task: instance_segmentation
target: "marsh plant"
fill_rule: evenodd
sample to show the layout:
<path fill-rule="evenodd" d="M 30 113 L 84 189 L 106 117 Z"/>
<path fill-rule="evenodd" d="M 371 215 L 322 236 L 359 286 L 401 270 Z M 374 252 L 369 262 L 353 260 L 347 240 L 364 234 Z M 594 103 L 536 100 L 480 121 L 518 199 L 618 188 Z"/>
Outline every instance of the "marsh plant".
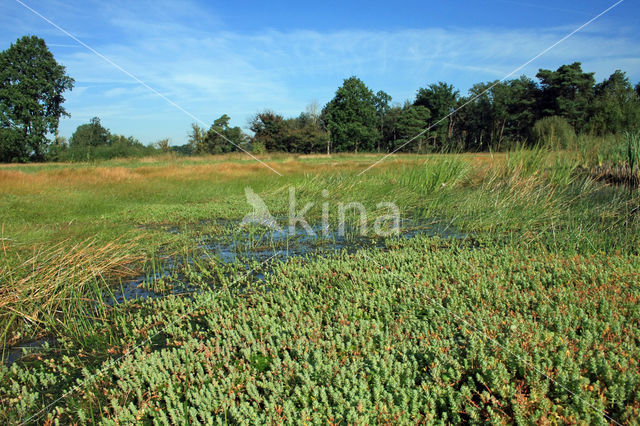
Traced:
<path fill-rule="evenodd" d="M 358 233 L 362 236 L 369 236 L 369 214 L 363 202 L 353 201 L 346 203 L 338 201 L 333 209 L 329 200 L 331 196 L 330 192 L 324 188 L 321 192 L 321 217 L 319 225 L 313 226 L 307 221 L 307 215 L 317 202 L 308 202 L 300 209 L 296 195 L 296 189 L 292 185 L 289 189 L 289 195 L 287 229 L 289 235 L 296 235 L 297 226 L 301 227 L 308 236 L 315 237 L 319 232 L 324 237 L 329 237 L 332 233 L 332 222 L 337 222 L 337 234 L 339 238 L 344 238 L 349 228 L 349 218 L 357 217 L 357 225 Z M 400 234 L 400 228 L 401 218 L 400 209 L 395 203 L 382 201 L 376 204 L 376 211 L 378 215 L 373 222 L 372 230 L 376 237 L 387 237 Z M 269 210 L 265 202 L 250 186 L 244 190 L 247 201 L 253 208 L 253 212 L 245 215 L 240 224 L 243 227 L 253 224 L 261 225 L 282 233 L 283 228 Z M 337 220 L 331 221 L 331 214 L 337 214 Z M 381 210 L 388 214 L 380 214 Z"/>
<path fill-rule="evenodd" d="M 368 424 L 447 423 L 635 424 L 640 416 L 640 292 L 638 288 L 640 265 L 640 193 L 586 177 L 581 170 L 597 163 L 583 161 L 578 150 L 569 153 L 523 147 L 506 154 L 400 156 L 357 178 L 357 157 L 272 157 L 288 177 L 271 176 L 235 157 L 211 157 L 143 162 L 136 160 L 81 166 L 38 165 L 0 169 L 0 206 L 5 224 L 0 262 L 0 329 L 11 344 L 50 332 L 58 341 L 0 368 L 0 423 L 195 424 L 313 423 Z M 340 248 L 323 238 L 323 214 L 336 240 L 343 211 L 345 239 L 360 239 L 362 210 L 352 202 L 361 201 L 367 214 L 367 234 L 378 217 L 392 214 L 394 209 L 376 204 L 393 201 L 402 213 L 402 236 L 412 227 L 408 218 L 450 227 L 474 238 L 442 238 L 421 234 L 408 238 L 386 238 L 384 247 L 363 243 L 356 251 Z M 141 263 L 156 255 L 146 272 L 161 279 L 143 285 L 163 296 L 105 307 L 95 303 L 107 286 L 127 278 L 128 265 L 142 255 Z M 243 190 L 248 185 L 264 204 L 263 215 L 248 215 L 247 221 L 265 217 L 282 230 L 238 222 L 252 206 Z M 330 248 L 318 256 L 272 256 L 274 252 L 299 251 L 301 239 Z M 221 242 L 231 260 L 257 252 L 248 262 L 224 261 L 209 250 L 212 236 Z M 291 209 L 296 234 L 281 238 L 288 229 Z M 299 219 L 304 219 L 316 236 L 309 235 Z M 177 272 L 164 276 L 165 268 L 177 265 Z M 123 235 L 145 236 L 121 241 Z"/>

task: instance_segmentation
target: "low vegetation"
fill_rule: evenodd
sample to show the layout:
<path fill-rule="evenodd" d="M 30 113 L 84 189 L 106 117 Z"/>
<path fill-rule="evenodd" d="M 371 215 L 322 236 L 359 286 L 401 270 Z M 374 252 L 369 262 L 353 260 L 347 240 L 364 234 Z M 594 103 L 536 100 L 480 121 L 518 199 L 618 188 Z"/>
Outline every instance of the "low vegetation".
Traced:
<path fill-rule="evenodd" d="M 257 163 L 234 156 L 117 160 L 98 164 L 5 166 L 1 169 L 4 252 L 2 322 L 6 345 L 42 336 L 56 337 L 50 343 L 0 370 L 0 415 L 5 422 L 39 423 L 45 419 L 69 422 L 252 423 L 298 421 L 326 423 L 437 421 L 635 422 L 640 415 L 638 283 L 640 232 L 638 191 L 594 179 L 580 151 L 553 152 L 541 147 L 500 154 L 398 156 L 357 177 L 376 158 L 367 154 L 336 156 L 266 156 L 262 158 L 287 177 L 280 178 Z M 323 189 L 330 189 L 333 215 L 336 202 L 360 201 L 373 212 L 378 201 L 396 201 L 405 218 L 430 221 L 456 233 L 387 239 L 381 246 L 280 260 L 225 263 L 202 247 L 203 238 L 227 232 L 250 210 L 243 191 L 248 185 L 261 196 L 276 218 L 288 215 L 288 187 L 295 187 L 299 206 L 316 201 L 307 218 L 319 218 Z M 148 272 L 169 267 L 169 276 L 140 284 L 162 296 L 112 305 L 99 302 L 102 295 L 117 291 L 127 267 Z M 44 212 L 33 207 L 45 204 L 53 206 Z M 190 295 L 172 294 L 183 287 Z M 27 302 L 22 293 L 38 296 Z"/>

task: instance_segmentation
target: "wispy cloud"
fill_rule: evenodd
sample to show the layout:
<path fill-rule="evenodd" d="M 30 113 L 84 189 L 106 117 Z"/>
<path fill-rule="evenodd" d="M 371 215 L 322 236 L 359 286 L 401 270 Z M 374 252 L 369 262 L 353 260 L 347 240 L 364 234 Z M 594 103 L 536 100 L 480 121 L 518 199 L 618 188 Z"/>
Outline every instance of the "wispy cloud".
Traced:
<path fill-rule="evenodd" d="M 92 2 L 88 7 L 95 7 L 103 18 L 102 37 L 96 37 L 85 25 L 69 28 L 90 45 L 197 116 L 208 122 L 225 113 L 230 115 L 234 124 L 246 127 L 249 115 L 268 107 L 287 115 L 297 114 L 314 99 L 323 104 L 329 100 L 344 78 L 357 74 L 374 90 L 386 90 L 398 103 L 414 95 L 418 88 L 439 80 L 450 82 L 464 93 L 473 83 L 498 79 L 564 36 L 569 31 L 564 28 L 533 28 L 516 30 L 505 28 L 458 28 L 454 27 L 390 30 L 281 31 L 273 30 L 245 33 L 226 28 L 221 19 L 194 3 L 178 5 L 166 0 L 161 3 L 137 2 L 127 7 L 117 3 Z M 106 118 L 119 133 L 131 133 L 148 142 L 168 135 L 176 142 L 184 141 L 191 120 L 100 58 L 85 50 L 68 48 L 74 44 L 56 34 L 50 44 L 58 60 L 65 64 L 76 81 L 76 89 L 68 97 L 67 108 L 74 118 L 62 121 L 62 134 L 69 135 L 77 125 L 78 117 L 98 115 Z M 596 24 L 586 32 L 577 34 L 521 72 L 534 77 L 538 68 L 555 68 L 565 63 L 581 61 L 585 70 L 596 72 L 598 79 L 603 79 L 617 68 L 627 71 L 634 82 L 640 79 L 640 45 L 635 34 L 625 29 Z M 65 6 L 59 13 L 61 27 L 73 13 L 88 13 Z M 135 121 L 131 118 L 155 117 L 152 123 Z M 38 25 L 29 17 L 28 26 Z"/>

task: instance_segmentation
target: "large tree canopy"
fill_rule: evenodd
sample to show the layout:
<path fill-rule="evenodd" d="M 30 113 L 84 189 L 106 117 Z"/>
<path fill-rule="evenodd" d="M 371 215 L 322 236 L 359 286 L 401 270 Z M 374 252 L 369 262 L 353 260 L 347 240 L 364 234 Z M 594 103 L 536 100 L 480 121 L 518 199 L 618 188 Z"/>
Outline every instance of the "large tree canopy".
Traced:
<path fill-rule="evenodd" d="M 286 140 L 286 123 L 284 117 L 269 110 L 266 110 L 255 115 L 250 122 L 250 130 L 254 133 L 253 142 L 261 145 L 265 150 L 270 151 L 285 152 L 289 151 Z"/>
<path fill-rule="evenodd" d="M 0 161 L 25 161 L 29 159 L 42 160 L 48 143 L 47 134 L 56 132 L 60 116 L 68 115 L 62 105 L 64 101 L 63 92 L 72 89 L 74 80 L 66 75 L 65 67 L 57 63 L 52 54 L 48 49 L 44 40 L 35 36 L 24 36 L 11 45 L 7 50 L 0 52 Z"/>
<path fill-rule="evenodd" d="M 242 131 L 240 127 L 229 127 L 230 117 L 224 114 L 215 121 L 206 133 L 195 124 L 193 125 L 193 132 L 189 139 L 193 145 L 193 152 L 200 154 L 220 154 L 240 150 L 240 148 L 246 145 L 247 141 L 246 135 Z"/>
<path fill-rule="evenodd" d="M 71 147 L 78 147 L 82 146 L 87 147 L 94 147 L 109 144 L 109 130 L 103 127 L 98 117 L 93 117 L 89 123 L 78 126 L 76 130 L 71 137 L 69 141 Z"/>
<path fill-rule="evenodd" d="M 505 146 L 505 141 L 520 141 L 527 140 L 536 117 L 536 101 L 539 91 L 535 82 L 523 75 L 521 78 L 507 81 L 498 81 L 475 84 L 469 91 L 469 98 L 461 99 L 461 104 L 468 104 L 458 112 L 457 136 L 461 139 L 459 144 L 462 149 L 485 149 L 489 146 L 500 148 Z"/>
<path fill-rule="evenodd" d="M 537 75 L 542 91 L 540 101 L 541 116 L 551 116 L 555 115 L 565 117 L 576 130 L 581 131 L 588 120 L 588 108 L 593 97 L 594 73 L 586 73 L 582 71 L 580 62 L 576 62 L 570 65 L 563 65 L 555 71 L 541 69 Z"/>
<path fill-rule="evenodd" d="M 600 83 L 595 86 L 595 99 L 591 106 L 592 117 L 589 123 L 589 130 L 599 134 L 613 133 L 625 130 L 636 130 L 640 125 L 640 98 L 624 72 L 617 70 L 606 80 Z"/>
<path fill-rule="evenodd" d="M 250 120 L 250 128 L 254 133 L 252 140 L 255 149 L 257 145 L 262 149 L 273 152 L 294 152 L 303 153 L 318 152 L 327 148 L 328 135 L 322 128 L 322 124 L 315 104 L 308 106 L 307 111 L 294 118 L 285 118 L 268 110 L 257 114 Z"/>
<path fill-rule="evenodd" d="M 372 151 L 376 146 L 378 135 L 378 112 L 376 106 L 378 102 L 373 92 L 358 78 L 354 76 L 344 80 L 344 84 L 336 92 L 335 96 L 326 106 L 326 114 L 327 124 L 333 146 L 336 151 Z"/>
<path fill-rule="evenodd" d="M 428 128 L 431 115 L 430 111 L 427 107 L 420 105 L 407 105 L 403 110 L 397 122 L 397 131 L 399 139 L 396 144 L 400 146 L 406 143 L 406 150 L 409 151 L 423 152 L 423 143 L 429 136 L 424 130 Z M 408 143 L 410 141 L 413 143 Z"/>
<path fill-rule="evenodd" d="M 420 88 L 414 102 L 414 106 L 421 106 L 427 108 L 431 114 L 431 120 L 430 125 L 435 125 L 430 134 L 435 140 L 438 139 L 442 142 L 452 137 L 455 116 L 451 114 L 455 109 L 458 103 L 459 93 L 453 86 L 443 82 L 439 82 L 436 84 L 431 84 L 426 88 Z"/>
<path fill-rule="evenodd" d="M 381 151 L 381 144 L 383 137 L 385 122 L 387 115 L 391 108 L 389 104 L 392 100 L 392 96 L 381 90 L 376 93 L 374 98 L 378 119 L 378 130 L 379 130 L 377 151 Z"/>

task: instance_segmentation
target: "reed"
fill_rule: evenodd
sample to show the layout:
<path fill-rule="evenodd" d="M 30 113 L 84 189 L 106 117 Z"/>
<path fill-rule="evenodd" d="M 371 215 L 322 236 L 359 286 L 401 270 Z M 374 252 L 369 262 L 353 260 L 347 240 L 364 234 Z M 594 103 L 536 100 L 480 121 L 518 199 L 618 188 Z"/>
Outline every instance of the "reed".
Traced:
<path fill-rule="evenodd" d="M 104 318 L 104 304 L 98 303 L 107 287 L 119 278 L 133 273 L 134 263 L 142 260 L 142 256 L 134 253 L 135 241 L 128 242 L 117 240 L 104 244 L 98 244 L 93 239 L 74 243 L 67 240 L 49 247 L 42 246 L 33 248 L 30 256 L 14 264 L 6 262 L 0 271 L 2 282 L 0 289 L 0 322 L 1 338 L 4 348 L 19 339 L 44 333 L 50 333 L 66 335 L 77 335 L 86 329 L 84 321 Z M 4 258 L 9 260 L 8 248 L 3 245 Z"/>

